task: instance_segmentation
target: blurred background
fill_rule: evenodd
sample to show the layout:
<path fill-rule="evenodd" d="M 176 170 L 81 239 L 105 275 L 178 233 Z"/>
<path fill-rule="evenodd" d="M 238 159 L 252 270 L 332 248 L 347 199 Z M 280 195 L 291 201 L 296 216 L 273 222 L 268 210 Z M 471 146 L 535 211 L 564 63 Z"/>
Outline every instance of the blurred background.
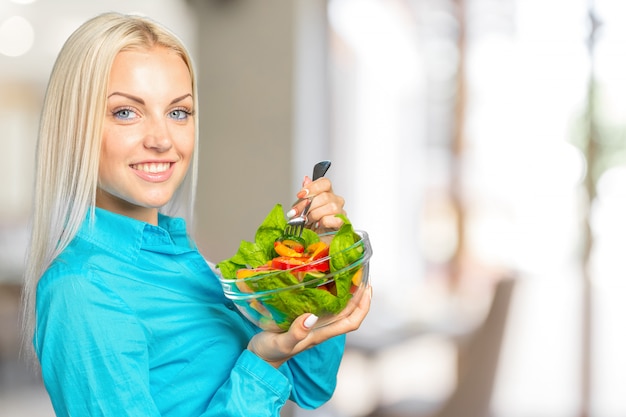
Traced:
<path fill-rule="evenodd" d="M 174 30 L 191 49 L 198 70 L 200 97 L 200 176 L 197 209 L 192 231 L 206 257 L 215 262 L 232 255 L 241 239 L 251 239 L 258 224 L 276 203 L 288 205 L 317 160 L 330 159 L 334 164 L 328 173 L 355 226 L 369 232 L 374 252 L 371 267 L 374 295 L 372 311 L 362 328 L 350 335 L 335 397 L 316 412 L 285 407 L 284 415 L 337 416 L 391 415 L 391 410 L 411 409 L 406 415 L 525 417 L 610 417 L 626 415 L 626 325 L 624 242 L 626 235 L 626 2 L 615 0 L 152 0 L 92 2 L 77 0 L 0 0 L 0 140 L 3 156 L 0 173 L 0 416 L 52 417 L 53 413 L 40 381 L 19 356 L 18 316 L 20 283 L 27 238 L 38 121 L 47 78 L 65 38 L 86 19 L 109 10 L 148 15 Z"/>

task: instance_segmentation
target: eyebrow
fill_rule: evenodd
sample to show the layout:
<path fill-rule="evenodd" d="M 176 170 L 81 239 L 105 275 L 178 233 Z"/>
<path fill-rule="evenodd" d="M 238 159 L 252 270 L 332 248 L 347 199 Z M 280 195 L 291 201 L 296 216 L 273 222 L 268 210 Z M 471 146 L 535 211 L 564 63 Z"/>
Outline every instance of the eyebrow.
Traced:
<path fill-rule="evenodd" d="M 136 102 L 140 104 L 145 105 L 145 101 L 141 98 L 136 96 L 121 92 L 113 92 L 106 98 L 108 99 L 114 95 L 118 95 L 126 98 Z M 170 102 L 170 104 L 174 104 L 179 102 L 183 100 L 188 97 L 193 97 L 191 93 L 188 93 L 174 99 Z"/>

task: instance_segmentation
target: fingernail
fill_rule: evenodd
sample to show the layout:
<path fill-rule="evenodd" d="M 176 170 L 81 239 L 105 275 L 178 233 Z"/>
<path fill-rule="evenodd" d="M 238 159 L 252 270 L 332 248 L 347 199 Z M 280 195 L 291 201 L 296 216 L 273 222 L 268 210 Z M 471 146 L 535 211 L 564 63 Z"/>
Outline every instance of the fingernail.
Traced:
<path fill-rule="evenodd" d="M 297 194 L 297 198 L 301 199 L 307 197 L 309 193 L 309 190 L 307 189 L 303 189 Z"/>
<path fill-rule="evenodd" d="M 312 314 L 310 316 L 305 319 L 304 324 L 305 327 L 310 329 L 311 328 L 315 325 L 318 319 L 318 318 L 316 315 Z"/>
<path fill-rule="evenodd" d="M 295 216 L 297 213 L 297 211 L 293 208 L 286 213 L 287 218 L 291 218 Z"/>

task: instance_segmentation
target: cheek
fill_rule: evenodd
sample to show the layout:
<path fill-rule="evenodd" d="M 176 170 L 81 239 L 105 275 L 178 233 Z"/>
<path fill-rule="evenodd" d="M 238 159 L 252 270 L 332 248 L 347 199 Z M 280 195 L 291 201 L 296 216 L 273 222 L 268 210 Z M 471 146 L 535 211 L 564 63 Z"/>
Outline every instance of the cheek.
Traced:
<path fill-rule="evenodd" d="M 195 143 L 193 140 L 189 142 L 185 148 L 185 151 L 188 156 L 188 159 L 190 159 L 195 151 L 194 144 Z"/>
<path fill-rule="evenodd" d="M 104 131 L 100 148 L 99 167 L 99 173 L 100 175 L 112 172 L 114 167 L 122 160 L 122 153 L 125 145 L 118 140 L 116 140 L 116 136 L 113 132 L 104 130 Z"/>
<path fill-rule="evenodd" d="M 102 139 L 100 147 L 100 160 L 106 159 L 110 157 L 114 154 L 116 148 L 120 147 L 119 141 L 117 140 L 117 136 L 113 130 L 105 128 L 103 132 Z"/>
<path fill-rule="evenodd" d="M 179 151 L 185 158 L 189 162 L 192 157 L 195 150 L 195 135 L 193 129 L 187 136 L 186 134 L 186 139 L 182 140 L 179 144 Z"/>
<path fill-rule="evenodd" d="M 98 178 L 100 183 L 107 183 L 111 181 L 116 171 L 113 168 L 113 157 L 107 149 L 103 146 L 101 150 L 99 161 L 98 174 Z"/>

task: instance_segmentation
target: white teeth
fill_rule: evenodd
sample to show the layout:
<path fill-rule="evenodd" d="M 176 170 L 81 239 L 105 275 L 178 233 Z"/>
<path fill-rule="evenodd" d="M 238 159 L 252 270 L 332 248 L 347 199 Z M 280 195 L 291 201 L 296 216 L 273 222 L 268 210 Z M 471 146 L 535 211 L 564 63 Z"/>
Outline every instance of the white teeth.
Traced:
<path fill-rule="evenodd" d="M 171 164 L 169 163 L 143 163 L 139 164 L 132 165 L 134 169 L 142 171 L 149 173 L 160 173 L 168 170 Z"/>

